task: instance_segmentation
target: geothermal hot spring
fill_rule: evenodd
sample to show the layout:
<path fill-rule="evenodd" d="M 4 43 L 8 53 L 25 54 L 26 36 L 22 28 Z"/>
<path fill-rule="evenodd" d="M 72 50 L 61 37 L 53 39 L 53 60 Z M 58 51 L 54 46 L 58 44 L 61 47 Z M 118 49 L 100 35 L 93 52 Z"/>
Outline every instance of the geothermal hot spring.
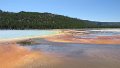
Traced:
<path fill-rule="evenodd" d="M 27 44 L 23 45 L 15 43 L 14 41 L 10 42 L 1 42 L 0 45 L 0 68 L 120 68 L 120 45 L 116 43 L 117 44 L 95 44 L 92 42 L 93 44 L 85 43 L 81 43 L 63 42 L 58 42 L 50 41 L 44 38 L 35 38 L 31 40 L 38 43 L 36 44 Z M 73 35 L 75 39 L 83 38 L 81 39 L 93 38 L 93 39 L 99 36 L 105 37 L 107 36 L 111 37 L 112 35 L 112 38 L 115 37 L 114 40 L 119 40 L 119 38 L 116 38 L 120 36 L 120 29 L 79 29 L 77 30 L 72 30 L 73 31 L 70 33 L 75 35 Z M 0 40 L 4 39 L 8 39 L 25 37 L 42 36 L 46 35 L 48 36 L 56 33 L 58 31 L 54 30 L 0 30 Z M 61 30 L 61 32 L 67 32 L 71 31 L 71 30 Z M 59 35 L 57 35 L 64 39 L 66 38 L 66 37 Z M 80 42 L 82 41 L 77 41 Z M 68 35 L 67 33 L 66 35 Z M 89 41 L 88 39 L 87 41 Z M 54 39 L 54 36 L 53 37 Z"/>

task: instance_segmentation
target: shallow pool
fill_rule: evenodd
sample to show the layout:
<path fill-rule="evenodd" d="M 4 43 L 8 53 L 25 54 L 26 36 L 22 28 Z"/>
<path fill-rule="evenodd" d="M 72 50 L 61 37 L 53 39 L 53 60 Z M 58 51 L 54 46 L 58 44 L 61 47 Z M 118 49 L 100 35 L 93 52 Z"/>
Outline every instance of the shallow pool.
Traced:
<path fill-rule="evenodd" d="M 57 32 L 54 30 L 0 30 L 0 39 L 7 39 L 14 38 L 27 37 L 37 36 L 41 36 L 54 34 Z"/>

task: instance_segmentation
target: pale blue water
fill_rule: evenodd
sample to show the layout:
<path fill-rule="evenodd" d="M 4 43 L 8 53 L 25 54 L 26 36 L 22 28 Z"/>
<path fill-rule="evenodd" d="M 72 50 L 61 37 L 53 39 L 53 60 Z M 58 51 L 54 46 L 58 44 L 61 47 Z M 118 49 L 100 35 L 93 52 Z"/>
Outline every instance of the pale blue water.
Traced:
<path fill-rule="evenodd" d="M 80 35 L 81 38 L 95 38 L 99 36 L 113 36 L 120 35 L 120 29 L 90 29 L 88 30 L 84 30 L 89 34 L 84 35 Z"/>
<path fill-rule="evenodd" d="M 52 30 L 0 30 L 0 39 L 5 39 L 16 38 L 25 37 L 29 37 L 32 36 L 30 37 L 35 36 L 39 36 L 50 35 L 56 33 L 56 31 Z"/>

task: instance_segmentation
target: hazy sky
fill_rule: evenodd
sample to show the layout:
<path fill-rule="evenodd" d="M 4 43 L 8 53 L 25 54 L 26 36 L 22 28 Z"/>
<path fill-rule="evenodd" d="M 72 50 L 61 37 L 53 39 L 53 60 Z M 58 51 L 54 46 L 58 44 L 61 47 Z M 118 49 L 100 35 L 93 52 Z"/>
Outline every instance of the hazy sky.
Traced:
<path fill-rule="evenodd" d="M 27 11 L 44 12 L 48 12 L 58 14 L 64 15 L 72 17 L 81 18 L 79 19 L 83 19 L 87 20 L 85 19 L 96 21 L 120 21 L 120 0 L 0 0 L 0 9 L 7 11 L 11 11 L 15 12 L 22 11 Z"/>

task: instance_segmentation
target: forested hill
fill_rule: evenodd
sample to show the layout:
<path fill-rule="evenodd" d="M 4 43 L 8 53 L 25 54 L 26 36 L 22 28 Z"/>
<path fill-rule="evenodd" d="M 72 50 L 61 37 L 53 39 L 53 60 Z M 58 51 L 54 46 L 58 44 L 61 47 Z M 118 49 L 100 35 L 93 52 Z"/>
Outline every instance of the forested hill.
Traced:
<path fill-rule="evenodd" d="M 44 13 L 32 12 L 28 12 L 22 11 L 17 13 L 13 12 L 7 12 L 0 10 L 0 29 L 62 29 L 66 28 L 64 29 L 71 28 L 87 28 L 102 27 L 97 24 L 99 23 L 94 23 L 90 21 L 81 20 L 76 18 L 73 18 L 61 15 L 54 14 L 48 13 Z"/>

